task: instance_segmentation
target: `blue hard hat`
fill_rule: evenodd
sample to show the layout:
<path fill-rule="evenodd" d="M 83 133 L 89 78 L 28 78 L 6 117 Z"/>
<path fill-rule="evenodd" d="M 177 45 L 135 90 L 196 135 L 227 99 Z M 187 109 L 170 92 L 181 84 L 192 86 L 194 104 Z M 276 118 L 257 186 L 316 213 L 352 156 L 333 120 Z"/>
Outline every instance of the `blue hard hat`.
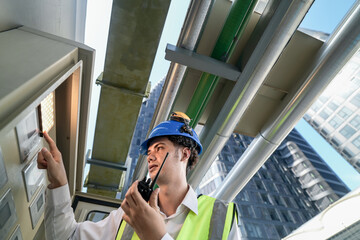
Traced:
<path fill-rule="evenodd" d="M 173 120 L 168 120 L 170 121 L 166 121 L 162 122 L 155 127 L 151 132 L 148 138 L 141 144 L 140 149 L 140 150 L 142 154 L 146 154 L 148 147 L 148 142 L 157 137 L 166 136 L 170 136 L 174 135 L 183 136 L 192 139 L 197 144 L 196 149 L 197 150 L 199 155 L 201 154 L 202 150 L 202 146 L 198 137 L 195 131 L 185 123 Z M 184 131 L 184 127 L 188 127 L 188 130 Z"/>

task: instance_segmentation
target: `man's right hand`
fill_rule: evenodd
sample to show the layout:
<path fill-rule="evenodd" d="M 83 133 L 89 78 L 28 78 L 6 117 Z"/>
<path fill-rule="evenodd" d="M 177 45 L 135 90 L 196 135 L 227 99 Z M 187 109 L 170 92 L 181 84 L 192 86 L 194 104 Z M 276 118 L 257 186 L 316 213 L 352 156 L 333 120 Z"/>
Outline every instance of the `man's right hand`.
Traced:
<path fill-rule="evenodd" d="M 47 169 L 47 173 L 49 182 L 48 188 L 52 189 L 55 188 L 60 187 L 67 184 L 67 179 L 65 170 L 62 159 L 62 156 L 55 143 L 50 137 L 47 132 L 44 132 L 44 138 L 49 145 L 50 151 L 44 147 L 38 154 L 37 162 L 39 169 Z"/>

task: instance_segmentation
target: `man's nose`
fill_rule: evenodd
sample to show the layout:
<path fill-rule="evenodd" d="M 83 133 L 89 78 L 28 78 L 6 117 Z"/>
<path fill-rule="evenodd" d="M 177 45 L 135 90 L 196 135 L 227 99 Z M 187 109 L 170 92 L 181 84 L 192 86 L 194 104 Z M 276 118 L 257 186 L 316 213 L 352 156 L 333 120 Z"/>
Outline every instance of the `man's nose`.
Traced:
<path fill-rule="evenodd" d="M 150 162 L 155 160 L 155 158 L 154 154 L 150 152 L 151 153 L 148 153 L 147 157 L 147 161 Z"/>

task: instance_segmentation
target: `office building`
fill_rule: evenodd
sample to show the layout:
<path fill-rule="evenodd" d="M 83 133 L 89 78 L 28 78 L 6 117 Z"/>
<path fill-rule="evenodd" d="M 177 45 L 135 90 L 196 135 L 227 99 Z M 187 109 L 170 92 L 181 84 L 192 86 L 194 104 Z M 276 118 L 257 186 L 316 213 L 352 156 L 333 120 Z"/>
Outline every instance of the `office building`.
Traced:
<path fill-rule="evenodd" d="M 316 153 L 298 132 L 294 129 L 243 189 L 234 200 L 238 207 L 239 219 L 239 225 L 243 239 L 279 239 L 286 236 L 341 197 L 350 192 L 348 188 Z M 205 176 L 199 187 L 201 193 L 211 195 L 220 184 L 251 142 L 252 138 L 234 133 Z"/>
<path fill-rule="evenodd" d="M 350 60 L 332 82 L 325 91 L 306 113 L 304 117 L 307 122 L 317 131 L 360 173 L 360 51 L 358 51 Z"/>

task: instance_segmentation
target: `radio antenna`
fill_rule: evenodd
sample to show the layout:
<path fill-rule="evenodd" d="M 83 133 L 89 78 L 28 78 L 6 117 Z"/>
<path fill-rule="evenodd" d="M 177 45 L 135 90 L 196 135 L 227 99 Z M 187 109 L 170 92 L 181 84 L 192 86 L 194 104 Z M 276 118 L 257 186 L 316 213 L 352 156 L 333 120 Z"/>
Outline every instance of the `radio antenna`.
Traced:
<path fill-rule="evenodd" d="M 153 190 L 153 186 L 154 187 L 160 172 L 167 158 L 169 153 L 167 151 L 167 153 L 160 168 L 155 177 L 153 181 L 151 182 L 150 189 Z"/>

